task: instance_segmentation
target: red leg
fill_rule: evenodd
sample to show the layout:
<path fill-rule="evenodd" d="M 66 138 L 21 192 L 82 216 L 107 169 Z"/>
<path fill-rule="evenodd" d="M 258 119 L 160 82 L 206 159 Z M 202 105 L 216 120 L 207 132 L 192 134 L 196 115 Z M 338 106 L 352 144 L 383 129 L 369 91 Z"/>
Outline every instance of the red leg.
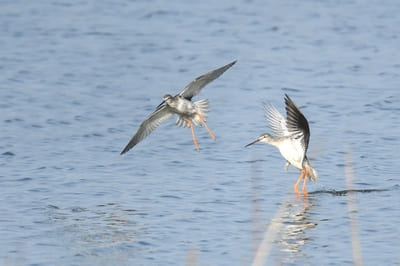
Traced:
<path fill-rule="evenodd" d="M 184 118 L 184 119 L 188 124 L 191 130 L 194 144 L 195 144 L 196 150 L 199 151 L 199 148 L 197 140 L 195 136 L 193 125 L 188 119 Z"/>
<path fill-rule="evenodd" d="M 294 191 L 298 194 L 300 194 L 300 191 L 298 189 L 298 185 L 303 177 L 305 173 L 304 174 L 304 170 L 302 170 L 300 175 L 297 181 L 294 186 Z"/>
<path fill-rule="evenodd" d="M 214 135 L 208 127 L 204 119 L 200 114 L 201 113 L 197 113 L 197 114 L 200 119 L 202 123 L 205 127 L 208 132 L 213 139 L 213 140 L 217 140 L 216 139 Z"/>
<path fill-rule="evenodd" d="M 309 173 L 308 172 L 307 168 L 304 168 L 304 173 L 305 171 L 303 184 L 302 189 L 302 190 L 305 196 L 306 195 L 309 193 L 306 191 L 306 183 L 308 176 Z"/>

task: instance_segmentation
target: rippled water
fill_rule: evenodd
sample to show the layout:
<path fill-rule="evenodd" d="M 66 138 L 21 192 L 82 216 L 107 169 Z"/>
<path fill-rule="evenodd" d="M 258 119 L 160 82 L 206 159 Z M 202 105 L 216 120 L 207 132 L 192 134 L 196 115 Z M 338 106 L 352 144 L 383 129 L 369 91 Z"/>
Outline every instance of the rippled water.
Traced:
<path fill-rule="evenodd" d="M 340 265 L 353 264 L 352 240 L 359 243 L 361 258 L 365 265 L 400 264 L 399 148 L 400 80 L 399 46 L 400 4 L 396 1 L 243 1 L 155 1 L 49 1 L 2 1 L 0 11 L 0 71 L 0 124 L 0 263 L 8 265 L 80 265 L 84 264 L 169 265 L 250 265 L 261 251 L 267 264 L 302 265 Z M 264 145 L 244 146 L 267 130 L 261 103 L 270 102 L 283 112 L 283 93 L 288 93 L 309 119 L 311 130 L 310 157 L 320 176 L 319 183 L 308 184 L 309 196 L 296 198 L 291 187 L 300 173 L 292 167 L 287 174 L 283 169 L 284 161 L 273 147 Z M 218 139 L 214 142 L 203 128 L 195 128 L 201 152 L 195 151 L 189 130 L 176 127 L 173 118 L 165 122 L 145 140 L 124 156 L 119 154 L 141 122 L 160 102 L 165 93 L 177 93 L 195 77 L 237 59 L 238 63 L 217 80 L 206 87 L 196 99 L 209 98 L 211 110 L 207 123 Z M 345 165 L 355 174 L 352 187 L 346 186 Z"/>

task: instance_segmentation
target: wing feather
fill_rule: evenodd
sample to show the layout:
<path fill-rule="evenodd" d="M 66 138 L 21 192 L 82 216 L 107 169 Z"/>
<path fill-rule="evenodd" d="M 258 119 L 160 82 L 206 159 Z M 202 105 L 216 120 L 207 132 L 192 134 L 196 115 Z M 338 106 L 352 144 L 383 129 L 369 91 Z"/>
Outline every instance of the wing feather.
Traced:
<path fill-rule="evenodd" d="M 198 77 L 187 85 L 178 95 L 179 95 L 189 100 L 200 92 L 202 88 L 220 76 L 228 69 L 236 63 L 236 61 L 234 61 L 222 67 L 207 73 Z"/>
<path fill-rule="evenodd" d="M 165 105 L 154 112 L 145 120 L 142 123 L 136 133 L 131 139 L 121 153 L 121 155 L 127 152 L 137 144 L 144 139 L 153 131 L 164 121 L 169 118 L 174 114 L 170 109 L 169 107 Z"/>
<path fill-rule="evenodd" d="M 276 137 L 284 137 L 290 135 L 290 133 L 286 125 L 286 120 L 280 113 L 273 105 L 269 104 L 268 105 L 264 104 L 265 115 L 269 124 L 270 128 L 272 129 L 273 133 Z"/>
<path fill-rule="evenodd" d="M 286 114 L 287 112 L 286 124 L 288 131 L 292 133 L 293 134 L 298 134 L 299 137 L 302 138 L 302 145 L 305 151 L 307 151 L 310 135 L 310 131 L 308 122 L 304 115 L 303 115 L 299 109 L 290 98 L 287 94 L 285 94 Z"/>

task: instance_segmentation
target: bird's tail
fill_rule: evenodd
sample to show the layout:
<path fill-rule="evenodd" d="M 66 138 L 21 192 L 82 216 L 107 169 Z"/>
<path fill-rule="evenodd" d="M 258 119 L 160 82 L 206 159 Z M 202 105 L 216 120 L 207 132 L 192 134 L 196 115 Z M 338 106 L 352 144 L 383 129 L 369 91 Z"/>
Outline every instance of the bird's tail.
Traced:
<path fill-rule="evenodd" d="M 199 115 L 194 115 L 190 117 L 185 117 L 195 126 L 200 126 L 203 124 L 202 123 L 201 119 L 204 119 L 205 122 L 207 118 L 209 111 L 209 103 L 208 99 L 203 99 L 195 102 L 194 103 L 196 110 L 196 111 Z M 188 125 L 186 121 L 180 116 L 179 115 L 176 124 L 180 127 L 188 127 Z M 201 117 L 200 119 L 199 114 Z"/>
<path fill-rule="evenodd" d="M 309 168 L 306 170 L 308 170 L 309 176 L 312 182 L 313 180 L 314 182 L 318 180 L 318 173 L 315 169 L 310 166 L 312 165 L 308 165 L 305 167 Z"/>

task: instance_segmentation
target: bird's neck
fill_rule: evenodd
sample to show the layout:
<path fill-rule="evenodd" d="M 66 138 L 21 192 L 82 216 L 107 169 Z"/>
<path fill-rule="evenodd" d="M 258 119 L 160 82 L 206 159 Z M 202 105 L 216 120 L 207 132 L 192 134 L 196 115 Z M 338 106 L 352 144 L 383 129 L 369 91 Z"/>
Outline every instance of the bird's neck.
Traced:
<path fill-rule="evenodd" d="M 263 140 L 268 144 L 279 148 L 280 144 L 281 142 L 282 144 L 283 139 L 281 138 L 279 138 L 271 136 L 270 138 Z"/>

